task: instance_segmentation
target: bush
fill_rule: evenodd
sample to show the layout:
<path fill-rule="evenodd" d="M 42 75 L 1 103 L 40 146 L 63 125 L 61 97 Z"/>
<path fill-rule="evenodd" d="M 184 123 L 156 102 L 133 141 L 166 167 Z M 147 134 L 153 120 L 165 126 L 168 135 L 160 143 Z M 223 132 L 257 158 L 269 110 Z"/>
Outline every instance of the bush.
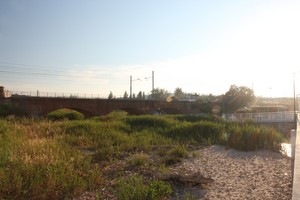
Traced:
<path fill-rule="evenodd" d="M 71 120 L 79 120 L 84 119 L 84 115 L 81 113 L 77 111 L 69 109 L 60 109 L 55 111 L 54 111 L 50 113 L 47 115 L 48 119 L 53 120 L 62 120 L 66 119 Z"/>
<path fill-rule="evenodd" d="M 2 104 L 4 105 L 0 105 L 0 117 L 6 117 L 11 115 L 18 116 L 27 116 L 27 113 L 24 111 L 12 105 L 8 104 Z"/>

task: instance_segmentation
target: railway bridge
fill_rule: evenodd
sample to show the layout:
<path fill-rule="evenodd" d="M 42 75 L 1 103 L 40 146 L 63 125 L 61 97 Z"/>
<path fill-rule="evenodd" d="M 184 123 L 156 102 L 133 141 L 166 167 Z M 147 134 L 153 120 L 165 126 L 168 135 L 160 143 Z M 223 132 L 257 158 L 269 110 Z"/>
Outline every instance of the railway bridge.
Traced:
<path fill-rule="evenodd" d="M 4 98 L 0 99 L 0 102 L 10 104 L 24 111 L 30 115 L 35 117 L 44 116 L 53 111 L 64 108 L 72 109 L 80 112 L 87 117 L 105 115 L 115 110 L 123 110 L 131 114 L 153 114 L 157 113 L 174 114 L 194 114 L 199 113 L 198 109 L 194 106 L 194 102 L 184 101 L 173 101 L 169 102 L 165 101 L 148 100 L 118 99 L 103 99 L 95 98 L 96 99 L 77 98 L 46 97 L 17 96 L 11 96 L 13 97 Z"/>

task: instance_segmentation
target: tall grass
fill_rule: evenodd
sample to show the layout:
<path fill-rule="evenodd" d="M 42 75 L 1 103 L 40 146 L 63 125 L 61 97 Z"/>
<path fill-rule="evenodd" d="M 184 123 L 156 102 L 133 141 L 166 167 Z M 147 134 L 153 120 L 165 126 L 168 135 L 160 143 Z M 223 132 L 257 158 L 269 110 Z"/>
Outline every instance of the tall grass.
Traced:
<path fill-rule="evenodd" d="M 0 158 L 1 162 L 0 169 L 0 197 L 6 199 L 24 199 L 28 198 L 39 199 L 57 199 L 66 198 L 78 195 L 87 190 L 94 190 L 102 181 L 101 171 L 97 165 L 91 163 L 91 159 L 83 155 L 82 153 L 62 144 L 56 138 L 44 138 L 42 134 L 36 133 L 41 136 L 31 137 L 35 133 L 27 132 L 29 129 L 23 129 L 1 120 L 1 135 Z M 31 131 L 43 130 L 31 128 Z M 40 126 L 37 124 L 31 124 L 31 126 Z"/>
<path fill-rule="evenodd" d="M 156 147 L 161 146 L 159 156 L 164 159 L 166 165 L 172 164 L 188 156 L 188 145 L 219 144 L 227 145 L 230 147 L 242 150 L 269 149 L 277 152 L 284 137 L 274 129 L 246 123 L 241 124 L 235 123 L 226 123 L 215 119 L 211 121 L 198 118 L 179 116 L 132 116 L 119 112 L 107 116 L 94 118 L 86 120 L 72 120 L 58 121 L 34 120 L 27 118 L 18 118 L 10 117 L 0 120 L 0 196 L 4 199 L 65 199 L 79 196 L 86 191 L 95 191 L 104 186 L 107 177 L 102 174 L 101 166 L 125 158 L 130 166 L 145 166 L 149 159 L 148 154 Z M 116 195 L 121 199 L 130 199 L 138 197 L 145 199 L 166 198 L 170 193 L 169 186 L 162 182 L 148 182 L 141 178 L 135 177 L 131 179 L 121 177 L 116 186 L 118 192 Z M 138 188 L 137 196 L 132 196 L 134 192 Z"/>
<path fill-rule="evenodd" d="M 281 148 L 281 143 L 285 141 L 285 138 L 283 134 L 273 128 L 265 126 L 261 126 L 255 125 L 251 123 L 250 124 L 246 123 L 230 123 L 227 128 L 227 137 L 228 135 L 227 144 L 229 147 L 237 149 L 246 151 L 260 149 L 267 149 L 278 152 Z"/>

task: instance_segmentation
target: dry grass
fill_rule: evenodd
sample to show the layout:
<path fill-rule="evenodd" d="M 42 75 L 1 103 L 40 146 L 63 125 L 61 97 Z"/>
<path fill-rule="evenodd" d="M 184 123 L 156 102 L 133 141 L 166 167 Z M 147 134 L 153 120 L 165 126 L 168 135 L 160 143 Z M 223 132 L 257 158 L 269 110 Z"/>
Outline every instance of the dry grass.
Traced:
<path fill-rule="evenodd" d="M 169 185 L 161 182 L 148 182 L 145 187 L 141 185 L 143 178 L 128 178 L 134 173 L 143 173 L 149 177 L 151 171 L 167 171 L 166 165 L 178 162 L 189 155 L 189 150 L 188 146 L 192 145 L 196 146 L 211 143 L 221 143 L 241 148 L 255 144 L 254 140 L 259 140 L 259 145 L 254 148 L 269 148 L 276 150 L 277 145 L 282 141 L 281 135 L 273 129 L 254 127 L 254 125 L 226 125 L 222 122 L 204 121 L 192 121 L 184 120 L 184 116 L 128 116 L 123 113 L 119 116 L 115 113 L 107 117 L 100 117 L 87 120 L 62 121 L 35 120 L 27 118 L 20 118 L 10 117 L 0 120 L 0 196 L 4 199 L 68 199 L 79 196 L 87 192 L 96 192 L 100 190 L 100 197 L 107 198 L 112 196 L 116 197 L 124 195 L 124 199 L 131 195 L 125 191 L 126 187 L 133 191 L 135 186 L 130 186 L 131 181 L 135 181 L 140 189 L 148 192 L 139 191 L 139 195 L 149 195 L 155 197 L 161 195 L 164 199 L 170 194 Z M 127 166 L 132 166 L 137 171 L 126 174 L 120 174 L 126 166 L 118 165 L 119 161 L 125 161 Z M 127 184 L 125 189 L 120 186 L 116 193 L 112 192 L 116 182 Z M 251 142 L 246 142 L 247 138 L 251 138 Z M 230 135 L 225 138 L 225 132 Z M 153 161 L 154 157 L 159 161 Z M 162 186 L 163 190 L 156 186 Z"/>

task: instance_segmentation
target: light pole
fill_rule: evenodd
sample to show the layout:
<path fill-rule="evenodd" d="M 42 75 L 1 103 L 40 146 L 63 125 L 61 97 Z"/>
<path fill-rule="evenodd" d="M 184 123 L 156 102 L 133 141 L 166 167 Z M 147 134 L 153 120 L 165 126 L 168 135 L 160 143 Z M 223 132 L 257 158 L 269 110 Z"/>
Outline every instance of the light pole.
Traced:
<path fill-rule="evenodd" d="M 152 76 L 150 77 L 145 77 L 145 79 L 153 78 L 152 79 L 152 88 L 151 95 L 154 91 L 154 71 L 152 71 Z"/>
<path fill-rule="evenodd" d="M 130 76 L 130 100 L 132 97 L 132 82 L 137 80 L 141 80 L 139 78 L 134 80 L 133 81 L 132 76 Z"/>
<path fill-rule="evenodd" d="M 294 100 L 293 98 L 294 102 L 294 121 L 295 131 L 297 128 L 297 121 L 296 106 L 296 93 L 295 89 L 296 91 L 295 86 L 295 72 L 293 75 L 293 92 Z"/>

